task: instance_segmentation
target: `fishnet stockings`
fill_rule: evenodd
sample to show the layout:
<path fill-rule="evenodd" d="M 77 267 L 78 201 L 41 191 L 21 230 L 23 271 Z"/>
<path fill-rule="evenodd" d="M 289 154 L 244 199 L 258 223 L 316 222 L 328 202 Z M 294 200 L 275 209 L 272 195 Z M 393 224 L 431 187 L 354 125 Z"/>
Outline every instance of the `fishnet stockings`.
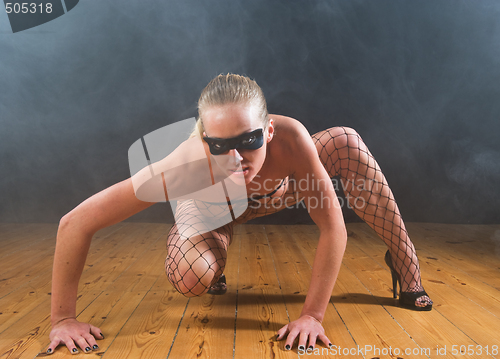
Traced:
<path fill-rule="evenodd" d="M 194 200 L 188 200 L 179 203 L 176 213 L 176 222 L 171 229 L 168 236 L 167 245 L 168 255 L 165 262 L 166 273 L 169 280 L 179 292 L 189 297 L 203 295 L 215 283 L 224 271 L 227 255 L 227 249 L 232 237 L 233 224 L 229 223 L 215 230 L 207 230 L 207 223 L 213 223 L 213 218 L 208 218 L 201 213 Z"/>
<path fill-rule="evenodd" d="M 402 291 L 407 292 L 418 292 L 423 290 L 421 283 L 419 264 L 415 249 L 409 237 L 394 197 L 386 179 L 376 161 L 358 134 L 350 128 L 336 127 L 317 133 L 312 136 L 318 151 L 319 156 L 330 177 L 339 176 L 347 199 L 357 215 L 373 228 L 390 250 L 394 268 L 400 275 Z"/>

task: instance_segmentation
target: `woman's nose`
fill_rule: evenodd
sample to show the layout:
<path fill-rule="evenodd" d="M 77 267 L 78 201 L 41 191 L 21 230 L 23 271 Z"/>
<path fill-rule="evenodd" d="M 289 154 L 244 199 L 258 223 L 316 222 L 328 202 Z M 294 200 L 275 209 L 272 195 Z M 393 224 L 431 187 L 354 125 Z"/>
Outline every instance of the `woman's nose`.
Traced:
<path fill-rule="evenodd" d="M 243 158 L 240 154 L 236 149 L 231 149 L 228 154 L 230 156 L 234 157 L 234 162 L 238 164 L 243 160 Z"/>

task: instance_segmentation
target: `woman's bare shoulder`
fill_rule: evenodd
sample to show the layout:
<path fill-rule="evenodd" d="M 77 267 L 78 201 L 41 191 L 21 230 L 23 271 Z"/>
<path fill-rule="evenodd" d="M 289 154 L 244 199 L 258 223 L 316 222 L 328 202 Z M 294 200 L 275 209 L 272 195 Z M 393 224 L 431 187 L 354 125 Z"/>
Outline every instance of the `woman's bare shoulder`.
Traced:
<path fill-rule="evenodd" d="M 279 133 L 286 134 L 295 137 L 299 135 L 309 135 L 308 131 L 302 123 L 296 119 L 286 116 L 281 115 L 277 115 L 271 114 L 270 117 L 273 121 L 275 130 Z"/>
<path fill-rule="evenodd" d="M 273 114 L 269 114 L 270 119 L 272 119 L 276 125 L 277 124 L 284 126 L 293 126 L 301 123 L 296 119 L 288 116 Z"/>
<path fill-rule="evenodd" d="M 274 123 L 275 137 L 278 138 L 279 137 L 283 140 L 282 145 L 288 144 L 295 147 L 303 141 L 308 142 L 311 137 L 306 127 L 299 121 L 291 117 L 278 115 L 269 115 Z"/>

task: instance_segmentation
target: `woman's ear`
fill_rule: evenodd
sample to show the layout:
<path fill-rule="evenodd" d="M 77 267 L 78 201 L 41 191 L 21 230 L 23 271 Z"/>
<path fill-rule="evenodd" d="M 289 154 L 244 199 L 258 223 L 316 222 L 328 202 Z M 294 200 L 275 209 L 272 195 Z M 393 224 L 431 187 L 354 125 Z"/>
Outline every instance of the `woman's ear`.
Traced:
<path fill-rule="evenodd" d="M 274 135 L 274 123 L 273 119 L 270 119 L 267 128 L 267 143 L 268 143 L 273 139 Z"/>

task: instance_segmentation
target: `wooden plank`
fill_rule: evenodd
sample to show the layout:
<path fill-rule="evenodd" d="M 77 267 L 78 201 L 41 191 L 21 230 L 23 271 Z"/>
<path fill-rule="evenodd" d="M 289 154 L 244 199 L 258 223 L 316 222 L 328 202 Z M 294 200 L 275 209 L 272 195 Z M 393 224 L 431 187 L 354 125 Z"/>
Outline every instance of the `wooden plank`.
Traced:
<path fill-rule="evenodd" d="M 34 309 L 39 308 L 42 304 L 48 300 L 50 301 L 50 291 L 51 289 L 50 278 L 48 275 L 46 278 L 35 286 L 31 287 L 26 286 L 19 288 L 0 300 L 0 334 L 2 334 L 12 325 L 31 313 Z M 50 309 L 48 313 L 50 315 Z"/>
<path fill-rule="evenodd" d="M 495 228 L 500 226 L 490 226 L 484 229 L 484 226 L 476 225 L 433 226 L 425 224 L 411 224 L 410 227 L 418 233 L 425 243 L 437 241 L 443 245 L 443 248 L 448 247 L 452 248 L 455 255 L 462 261 L 479 264 L 489 268 L 499 269 L 500 263 L 498 259 L 500 255 L 500 230 Z"/>
<path fill-rule="evenodd" d="M 107 291 L 102 293 L 76 317 L 79 321 L 90 323 L 100 328 L 105 338 L 104 340 L 98 340 L 99 350 L 91 352 L 97 355 L 102 356 L 113 342 L 123 326 L 140 303 L 144 299 L 146 292 L 127 291 L 123 292 L 115 291 Z M 58 347 L 54 353 L 50 357 L 55 359 L 73 357 L 65 347 Z M 44 349 L 47 348 L 50 342 L 47 338 L 41 351 L 36 357 L 45 357 Z M 79 349 L 79 354 L 84 352 Z"/>
<path fill-rule="evenodd" d="M 17 251 L 11 254 L 6 262 L 3 270 L 0 270 L 0 289 L 1 293 L 0 298 L 6 296 L 17 287 L 21 286 L 31 281 L 45 271 L 51 271 L 54 251 L 54 247 L 52 239 L 42 239 L 37 243 L 21 251 Z"/>
<path fill-rule="evenodd" d="M 2 223 L 0 229 L 0 248 L 2 250 L 12 244 L 15 244 L 16 241 L 25 236 L 31 234 L 34 228 L 39 226 L 39 224 L 33 223 Z"/>
<path fill-rule="evenodd" d="M 229 290 L 225 296 L 207 296 L 188 300 L 175 292 L 163 272 L 166 233 L 170 225 L 120 224 L 126 228 L 107 237 L 94 237 L 85 268 L 86 278 L 97 281 L 83 287 L 77 306 L 80 320 L 89 321 L 102 329 L 107 339 L 98 342 L 100 350 L 93 355 L 148 358 L 184 357 L 185 353 L 207 357 L 231 357 L 234 349 L 234 357 L 297 357 L 297 351 L 284 351 L 283 342 L 275 342 L 274 333 L 283 325 L 300 312 L 308 285 L 318 233 L 316 226 L 237 226 L 226 269 Z M 390 273 L 383 260 L 385 245 L 366 224 L 356 223 L 347 226 L 350 237 L 342 269 L 327 312 L 334 318 L 323 321 L 330 337 L 340 348 L 369 345 L 381 348 L 399 343 L 403 334 L 415 344 L 412 348 L 431 349 L 430 357 L 480 358 L 487 355 L 452 355 L 450 347 L 463 345 L 482 346 L 497 344 L 496 332 L 499 325 L 498 289 L 483 279 L 494 276 L 495 242 L 491 238 L 500 226 L 472 226 L 409 224 L 408 228 L 418 250 L 425 286 L 435 303 L 433 311 L 424 314 L 397 307 L 390 290 Z M 33 358 L 48 345 L 50 301 L 50 275 L 53 253 L 45 260 L 34 248 L 43 248 L 35 224 L 16 232 L 30 234 L 32 239 L 20 249 L 11 248 L 19 254 L 26 248 L 24 259 L 30 263 L 24 270 L 31 275 L 25 279 L 21 270 L 11 280 L 18 279 L 22 284 L 8 283 L 9 294 L 0 301 L 0 358 Z M 358 355 L 334 355 L 328 352 L 313 357 L 362 357 Z M 53 356 L 57 358 L 73 356 L 60 347 Z M 371 351 L 364 358 L 391 357 Z M 446 354 L 436 355 L 436 347 L 443 349 L 447 348 Z M 4 228 L 16 233 L 15 226 L 0 226 L 0 231 Z M 419 355 L 399 355 L 404 358 L 427 357 Z M 237 299 L 237 315 L 235 328 L 235 303 Z M 328 321 L 335 328 L 327 329 Z M 336 341 L 343 335 L 343 342 Z"/>
<path fill-rule="evenodd" d="M 191 298 L 188 305 L 177 336 L 169 356 L 171 358 L 193 357 L 200 358 L 232 358 L 233 354 L 235 333 L 238 275 L 240 244 L 239 235 L 233 235 L 233 243 L 229 246 L 225 272 L 228 288 L 227 293 L 221 296 L 207 295 L 200 297 Z"/>
<path fill-rule="evenodd" d="M 0 272 L 3 279 L 11 272 L 20 268 L 26 269 L 27 267 L 44 259 L 53 252 L 54 247 L 55 237 L 40 237 L 32 236 L 34 237 L 31 241 L 31 245 L 21 248 L 17 248 L 0 260 Z M 25 261 L 29 257 L 29 262 Z"/>
<path fill-rule="evenodd" d="M 39 338 L 43 337 L 47 337 L 50 330 L 50 296 L 46 295 L 50 293 L 50 273 L 48 270 L 45 275 L 39 276 L 37 281 L 34 282 L 35 286 L 29 286 L 32 290 L 29 294 L 25 292 L 23 287 L 13 292 L 13 295 L 3 298 L 2 301 L 9 300 L 10 307 L 6 308 L 8 312 L 1 316 L 3 320 L 1 326 L 2 336 L 9 334 L 16 333 L 21 338 L 19 342 L 15 343 L 6 344 L 6 349 L 1 351 L 3 353 L 10 351 L 10 355 L 15 355 L 22 352 L 21 356 L 32 357 L 41 350 L 43 350 L 46 343 L 41 345 Z M 87 306 L 90 301 L 95 299 L 101 291 L 80 293 L 77 303 L 77 308 L 81 308 L 82 305 Z M 36 327 L 27 333 L 23 333 L 23 328 Z M 100 235 L 101 236 L 108 231 L 102 231 Z M 35 326 L 38 319 L 39 325 Z"/>
<path fill-rule="evenodd" d="M 363 246 L 364 251 L 360 251 L 356 246 L 352 246 L 349 255 L 344 257 L 344 264 L 349 271 L 353 274 L 374 297 L 379 302 L 382 307 L 394 320 L 405 334 L 412 338 L 412 342 L 398 345 L 399 348 L 415 350 L 426 350 L 430 348 L 434 348 L 443 343 L 452 343 L 456 340 L 460 340 L 463 343 L 472 344 L 471 340 L 458 330 L 435 310 L 428 312 L 415 312 L 397 307 L 397 301 L 392 299 L 390 272 L 368 256 L 363 256 L 369 249 Z M 383 258 L 383 251 L 378 257 Z"/>
<path fill-rule="evenodd" d="M 57 225 L 51 224 L 39 224 L 21 225 L 20 223 L 20 231 L 13 231 L 8 234 L 3 234 L 0 240 L 0 273 L 7 268 L 7 264 L 3 264 L 12 254 L 28 248 L 42 239 L 51 238 L 55 238 L 57 231 Z"/>
<path fill-rule="evenodd" d="M 0 283 L 6 295 L 0 299 L 0 316 L 2 320 L 0 323 L 0 334 L 12 324 L 29 314 L 32 310 L 40 305 L 43 301 L 47 300 L 47 295 L 50 295 L 53 254 L 49 257 L 35 266 L 30 266 L 23 272 L 13 274 L 11 278 Z M 106 247 L 106 239 L 109 234 L 113 234 L 116 229 L 110 228 L 106 230 L 99 231 L 96 235 L 94 246 L 102 249 Z M 104 249 L 101 251 L 97 250 L 92 257 L 95 259 L 107 253 Z M 123 254 L 127 252 L 127 247 L 122 247 Z M 52 254 L 55 248 L 52 247 Z M 29 281 L 25 279 L 29 277 Z"/>
<path fill-rule="evenodd" d="M 183 314 L 188 301 L 188 299 L 173 290 L 165 291 L 155 291 L 151 290 L 146 295 L 121 329 L 114 340 L 105 352 L 104 358 L 109 359 L 116 358 L 120 359 L 127 358 L 142 358 L 146 359 L 157 358 L 166 358 L 178 329 Z"/>
<path fill-rule="evenodd" d="M 78 320 L 90 323 L 100 328 L 105 336 L 106 340 L 98 342 L 100 347 L 99 351 L 102 355 L 118 334 L 129 317 L 163 273 L 159 270 L 164 254 L 160 249 L 164 249 L 164 237 L 156 238 L 150 235 L 149 239 L 152 243 L 148 249 L 142 253 L 132 265 L 125 269 L 121 275 L 93 302 L 78 316 Z M 62 356 L 69 355 L 64 348 L 53 355 L 57 357 Z"/>
<path fill-rule="evenodd" d="M 55 238 L 53 238 L 51 243 L 47 243 L 47 247 L 42 254 L 36 254 L 24 255 L 23 250 L 12 255 L 21 264 L 5 272 L 0 272 L 0 291 L 2 294 L 0 298 L 3 298 L 19 288 L 21 288 L 29 283 L 36 283 L 31 285 L 38 286 L 39 281 L 44 281 L 51 276 L 54 252 L 55 250 Z M 124 225 L 116 225 L 97 232 L 93 239 L 91 249 L 98 248 L 97 256 L 100 257 L 103 253 L 103 248 L 100 243 Z M 94 258 L 91 253 L 88 258 Z M 0 303 L 0 308 L 3 308 Z M 39 277 L 43 275 L 45 277 Z"/>
<path fill-rule="evenodd" d="M 450 237 L 446 234 L 436 235 L 436 231 L 430 231 L 425 229 L 420 226 L 413 226 L 413 230 L 419 237 L 422 244 L 428 252 L 430 257 L 439 257 L 440 260 L 455 268 L 455 272 L 465 272 L 480 281 L 485 283 L 500 291 L 500 267 L 498 258 L 495 251 L 485 252 L 480 253 L 477 249 L 473 250 L 467 247 L 461 249 L 460 241 L 456 241 L 457 236 Z"/>
<path fill-rule="evenodd" d="M 24 229 L 26 227 L 32 225 L 29 223 L 20 223 L 6 222 L 4 223 L 0 223 L 0 242 L 7 237 L 10 233 L 14 233 Z"/>
<path fill-rule="evenodd" d="M 126 324 L 131 316 L 135 312 L 138 305 L 142 305 L 145 311 L 152 297 L 161 298 L 160 305 L 172 301 L 172 291 L 150 292 L 145 297 L 144 292 L 139 290 L 148 290 L 156 284 L 158 278 L 164 276 L 162 265 L 165 254 L 165 235 L 158 235 L 166 232 L 170 226 L 166 225 L 142 225 L 134 224 L 129 227 L 128 232 L 132 237 L 132 241 L 118 242 L 127 246 L 115 248 L 108 254 L 116 258 L 127 259 L 127 253 L 134 247 L 136 251 L 136 259 L 127 266 L 126 260 L 122 264 L 122 269 L 119 276 L 106 279 L 111 283 L 101 295 L 100 298 L 104 303 L 97 301 L 88 307 L 78 318 L 79 320 L 90 321 L 95 325 L 99 326 L 105 334 L 106 339 L 100 343 L 100 355 L 105 353 L 106 357 L 115 355 L 116 347 L 109 348 L 110 345 L 122 342 L 124 333 L 122 329 Z M 91 268 L 96 268 L 100 270 L 105 261 L 96 259 Z M 156 340 L 161 340 L 162 336 L 160 329 Z M 58 355 L 62 356 L 67 355 L 63 349 Z M 182 298 L 184 307 L 186 299 Z"/>
<path fill-rule="evenodd" d="M 410 223 L 409 227 L 411 230 L 415 228 L 427 237 L 439 237 L 446 238 L 446 240 L 449 245 L 453 245 L 457 244 L 464 247 L 467 247 L 474 250 L 469 254 L 474 254 L 478 252 L 484 252 L 491 254 L 500 255 L 500 225 L 467 225 L 463 224 L 451 225 L 447 225 L 428 223 Z M 496 263 L 498 268 L 498 260 Z"/>
<path fill-rule="evenodd" d="M 80 281 L 79 291 L 104 290 L 119 277 L 126 268 L 134 263 L 148 248 L 155 241 L 165 232 L 166 225 L 158 224 L 137 224 L 127 224 L 127 229 L 126 233 L 120 233 L 120 236 L 113 236 L 113 241 L 117 241 L 116 246 L 104 256 L 100 256 L 97 258 L 90 258 L 87 262 Z"/>
<path fill-rule="evenodd" d="M 300 232 L 300 226 L 288 226 L 266 225 L 266 231 L 278 276 L 285 299 L 287 310 L 291 320 L 299 318 L 307 292 L 312 272 L 312 264 L 304 255 L 301 249 L 297 244 L 297 241 L 302 241 L 305 237 L 311 235 Z M 339 314 L 336 310 L 334 305 L 329 305 L 325 313 L 324 319 L 322 323 L 326 334 L 337 347 L 348 348 L 356 347 L 352 337 L 346 329 Z M 321 348 L 326 355 L 321 355 L 321 351 L 313 357 L 318 358 L 331 357 L 331 352 L 322 348 L 327 349 L 319 340 L 315 348 Z M 314 255 L 316 248 L 307 248 Z"/>
<path fill-rule="evenodd" d="M 20 320 L 13 324 L 3 333 L 0 339 L 0 359 L 15 358 L 33 358 L 39 353 L 45 349 L 46 341 L 50 331 L 50 298 L 48 298 Z M 77 303 L 77 311 L 79 312 L 86 307 L 100 295 L 100 292 L 88 292 L 79 296 Z"/>
<path fill-rule="evenodd" d="M 297 354 L 292 351 L 285 351 L 283 341 L 277 342 L 275 338 L 278 330 L 289 321 L 279 284 L 274 268 L 273 261 L 265 235 L 263 227 L 255 225 L 241 225 L 237 227 L 241 236 L 240 274 L 238 284 L 238 309 L 236 325 L 236 337 L 234 358 L 296 358 Z"/>
<path fill-rule="evenodd" d="M 99 342 L 101 356 L 105 352 L 130 316 L 157 280 L 159 276 L 163 275 L 163 271 L 159 270 L 165 254 L 161 249 L 165 249 L 165 244 L 164 240 L 166 235 L 158 237 L 154 235 L 146 236 L 142 241 L 145 245 L 149 245 L 148 249 L 142 252 L 134 263 L 125 269 L 120 276 L 107 287 L 105 291 L 78 316 L 78 320 L 91 323 L 99 327 L 105 335 L 106 340 Z M 56 356 L 64 356 L 69 355 L 64 348 L 53 355 Z M 127 247 L 123 247 L 125 252 L 119 255 L 125 254 Z M 159 229 L 163 232 L 167 227 Z M 138 227 L 134 225 L 131 227 Z"/>
<path fill-rule="evenodd" d="M 29 294 L 25 292 L 24 287 L 22 287 L 11 293 L 13 294 L 1 300 L 2 301 L 7 301 L 7 312 L 1 315 L 4 320 L 0 326 L 3 332 L 10 332 L 13 326 L 18 322 L 23 322 L 30 319 L 26 317 L 31 315 L 32 311 L 37 309 L 35 308 L 43 308 L 46 301 L 51 299 L 46 297 L 50 290 L 50 271 L 45 274 L 38 277 L 35 286 L 30 286 L 31 290 Z M 126 247 L 121 247 L 113 254 L 120 256 L 125 256 L 130 249 Z M 87 292 L 95 293 L 96 292 L 100 293 L 102 291 L 99 287 L 96 291 L 80 291 L 80 296 L 85 296 Z M 50 314 L 50 304 L 46 314 L 48 317 Z M 122 269 L 122 271 L 128 267 L 126 264 Z M 143 228 L 143 226 L 134 226 L 131 227 Z M 103 231 L 100 236 L 107 232 Z M 158 239 L 154 236 L 150 238 Z M 135 231 L 131 231 L 132 235 Z M 85 279 L 83 275 L 81 279 Z"/>
<path fill-rule="evenodd" d="M 166 247 L 166 243 L 167 233 L 157 238 L 153 235 L 148 237 L 150 243 L 144 251 L 140 253 L 136 260 L 114 280 L 110 283 L 106 290 L 111 291 L 133 291 L 138 292 L 150 290 L 159 277 L 165 276 L 164 263 L 167 252 Z M 171 288 L 161 288 L 167 290 Z M 165 229 L 161 229 L 161 233 Z"/>
<path fill-rule="evenodd" d="M 179 358 L 183 357 L 192 358 L 231 358 L 233 354 L 236 299 L 236 292 L 229 292 L 222 296 L 208 295 L 191 298 L 188 305 L 177 336 L 171 350 L 169 357 L 174 358 Z"/>
<path fill-rule="evenodd" d="M 391 315 L 421 348 L 433 348 L 446 346 L 450 348 L 454 345 L 476 345 L 482 342 L 464 327 L 464 315 L 463 308 L 455 302 L 464 303 L 465 297 L 461 296 L 453 298 L 452 294 L 446 301 L 441 294 L 445 295 L 450 292 L 448 288 L 443 288 L 443 283 L 433 278 L 432 272 L 428 270 L 425 261 L 420 261 L 421 267 L 425 268 L 425 275 L 423 281 L 424 286 L 435 302 L 432 312 L 416 312 L 390 305 L 380 301 Z M 374 295 L 384 296 L 390 293 L 391 283 L 389 270 L 383 263 L 384 252 L 379 252 L 378 246 L 370 247 L 375 242 L 364 236 L 361 232 L 357 232 L 359 240 L 355 244 L 357 248 L 352 248 L 352 258 L 345 257 L 344 262 Z M 374 253 L 364 263 L 365 269 L 359 269 L 355 261 L 368 253 Z M 481 308 L 477 307 L 473 310 L 474 315 L 484 312 Z M 483 333 L 489 337 L 494 333 L 487 330 Z M 419 242 L 418 236 L 413 236 L 413 242 Z M 356 225 L 352 224 L 350 229 L 355 231 Z M 454 356 L 448 353 L 448 357 L 461 357 L 460 355 Z M 487 345 L 491 341 L 487 340 L 483 345 Z M 479 327 L 474 329 L 481 331 Z M 482 357 L 478 355 L 473 357 Z"/>
<path fill-rule="evenodd" d="M 379 303 L 376 297 L 366 289 L 366 284 L 353 270 L 370 273 L 363 265 L 365 258 L 357 259 L 360 264 L 356 269 L 350 259 L 355 253 L 356 248 L 349 239 L 344 257 L 343 264 L 333 292 L 332 302 L 353 338 L 356 344 L 350 347 L 343 347 L 353 351 L 358 346 L 364 349 L 366 355 L 376 356 L 376 350 L 389 352 L 398 348 L 403 354 L 406 349 L 412 350 L 417 346 L 408 335 Z M 316 250 L 319 234 L 314 226 L 302 227 L 298 226 L 287 232 L 296 240 L 298 245 L 304 248 L 303 253 L 311 264 L 314 259 L 314 254 Z M 412 355 L 412 358 L 425 358 L 426 355 Z M 308 235 L 309 231 L 317 235 Z"/>
<path fill-rule="evenodd" d="M 424 280 L 428 280 L 435 284 L 444 285 L 444 284 L 455 291 L 457 295 L 465 296 L 470 301 L 481 307 L 495 317 L 500 318 L 500 291 L 485 283 L 477 279 L 466 272 L 456 270 L 456 266 L 453 266 L 437 258 L 425 255 L 428 251 L 421 251 L 420 260 L 425 269 L 424 277 L 428 270 L 432 275 L 432 279 L 424 278 Z"/>

